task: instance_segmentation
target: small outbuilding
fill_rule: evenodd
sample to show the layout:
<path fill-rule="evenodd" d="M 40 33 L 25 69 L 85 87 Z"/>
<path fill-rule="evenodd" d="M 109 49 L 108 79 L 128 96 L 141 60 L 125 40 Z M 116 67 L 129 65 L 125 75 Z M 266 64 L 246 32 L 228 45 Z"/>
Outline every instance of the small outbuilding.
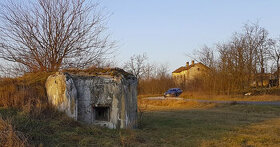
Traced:
<path fill-rule="evenodd" d="M 136 77 L 118 68 L 109 68 L 105 69 L 99 68 L 92 68 L 94 69 L 82 70 L 68 70 L 56 73 L 48 77 L 46 84 L 46 89 L 49 101 L 52 104 L 59 110 L 65 112 L 70 117 L 81 122 L 89 124 L 94 124 L 104 126 L 110 128 L 135 128 L 137 124 L 137 81 Z"/>

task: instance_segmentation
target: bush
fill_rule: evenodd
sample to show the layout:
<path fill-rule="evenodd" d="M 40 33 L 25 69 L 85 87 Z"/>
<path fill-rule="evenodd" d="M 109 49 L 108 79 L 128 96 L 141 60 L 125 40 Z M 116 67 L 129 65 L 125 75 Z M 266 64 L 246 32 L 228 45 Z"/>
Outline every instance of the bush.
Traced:
<path fill-rule="evenodd" d="M 16 78 L 2 78 L 0 81 L 0 107 L 11 108 L 16 108 L 28 113 L 32 113 L 36 115 L 37 115 L 43 111 L 43 109 L 47 108 L 48 106 L 47 101 L 47 97 L 45 87 L 45 82 L 47 78 L 51 73 L 41 72 L 39 73 L 33 73 L 25 74 L 24 76 Z"/>
<path fill-rule="evenodd" d="M 156 78 L 155 78 L 139 80 L 138 87 L 138 94 L 141 95 L 145 95 L 150 94 L 148 95 L 155 94 L 161 94 L 161 95 L 165 92 L 170 88 L 174 88 L 175 87 L 175 83 L 173 81 L 171 77 L 158 77 Z"/>

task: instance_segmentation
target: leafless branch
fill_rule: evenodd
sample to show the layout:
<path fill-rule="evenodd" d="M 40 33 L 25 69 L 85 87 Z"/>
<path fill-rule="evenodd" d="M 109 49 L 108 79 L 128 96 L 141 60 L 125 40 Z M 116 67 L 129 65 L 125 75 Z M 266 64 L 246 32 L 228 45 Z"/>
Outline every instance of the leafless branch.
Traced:
<path fill-rule="evenodd" d="M 61 68 L 72 67 L 84 68 L 100 62 L 111 52 L 115 42 L 110 41 L 110 37 L 106 33 L 106 29 L 105 24 L 106 20 L 106 16 L 102 15 L 98 8 L 98 4 L 85 0 L 61 0 L 57 1 L 49 0 L 37 0 L 34 2 L 28 0 L 29 4 L 22 4 L 11 1 L 1 5 L 0 18 L 3 23 L 0 25 L 0 58 L 5 60 L 23 65 L 30 71 L 56 71 Z"/>

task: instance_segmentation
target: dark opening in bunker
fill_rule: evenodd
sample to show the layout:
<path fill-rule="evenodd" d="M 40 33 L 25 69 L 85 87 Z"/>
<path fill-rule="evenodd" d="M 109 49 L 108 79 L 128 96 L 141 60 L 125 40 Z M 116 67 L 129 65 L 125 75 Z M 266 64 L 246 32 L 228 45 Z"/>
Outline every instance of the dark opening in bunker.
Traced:
<path fill-rule="evenodd" d="M 110 115 L 110 110 L 109 112 L 110 108 L 108 107 L 94 107 L 95 111 L 95 120 L 100 121 L 109 121 Z"/>

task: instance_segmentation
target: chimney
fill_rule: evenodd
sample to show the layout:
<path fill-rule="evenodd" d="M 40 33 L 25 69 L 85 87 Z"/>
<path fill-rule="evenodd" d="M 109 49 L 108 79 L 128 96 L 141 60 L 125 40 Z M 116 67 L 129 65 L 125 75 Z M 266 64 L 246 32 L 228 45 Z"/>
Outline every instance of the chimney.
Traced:
<path fill-rule="evenodd" d="M 188 69 L 189 65 L 189 62 L 186 62 L 186 66 Z"/>
<path fill-rule="evenodd" d="M 194 65 L 194 60 L 192 60 L 192 65 Z"/>

